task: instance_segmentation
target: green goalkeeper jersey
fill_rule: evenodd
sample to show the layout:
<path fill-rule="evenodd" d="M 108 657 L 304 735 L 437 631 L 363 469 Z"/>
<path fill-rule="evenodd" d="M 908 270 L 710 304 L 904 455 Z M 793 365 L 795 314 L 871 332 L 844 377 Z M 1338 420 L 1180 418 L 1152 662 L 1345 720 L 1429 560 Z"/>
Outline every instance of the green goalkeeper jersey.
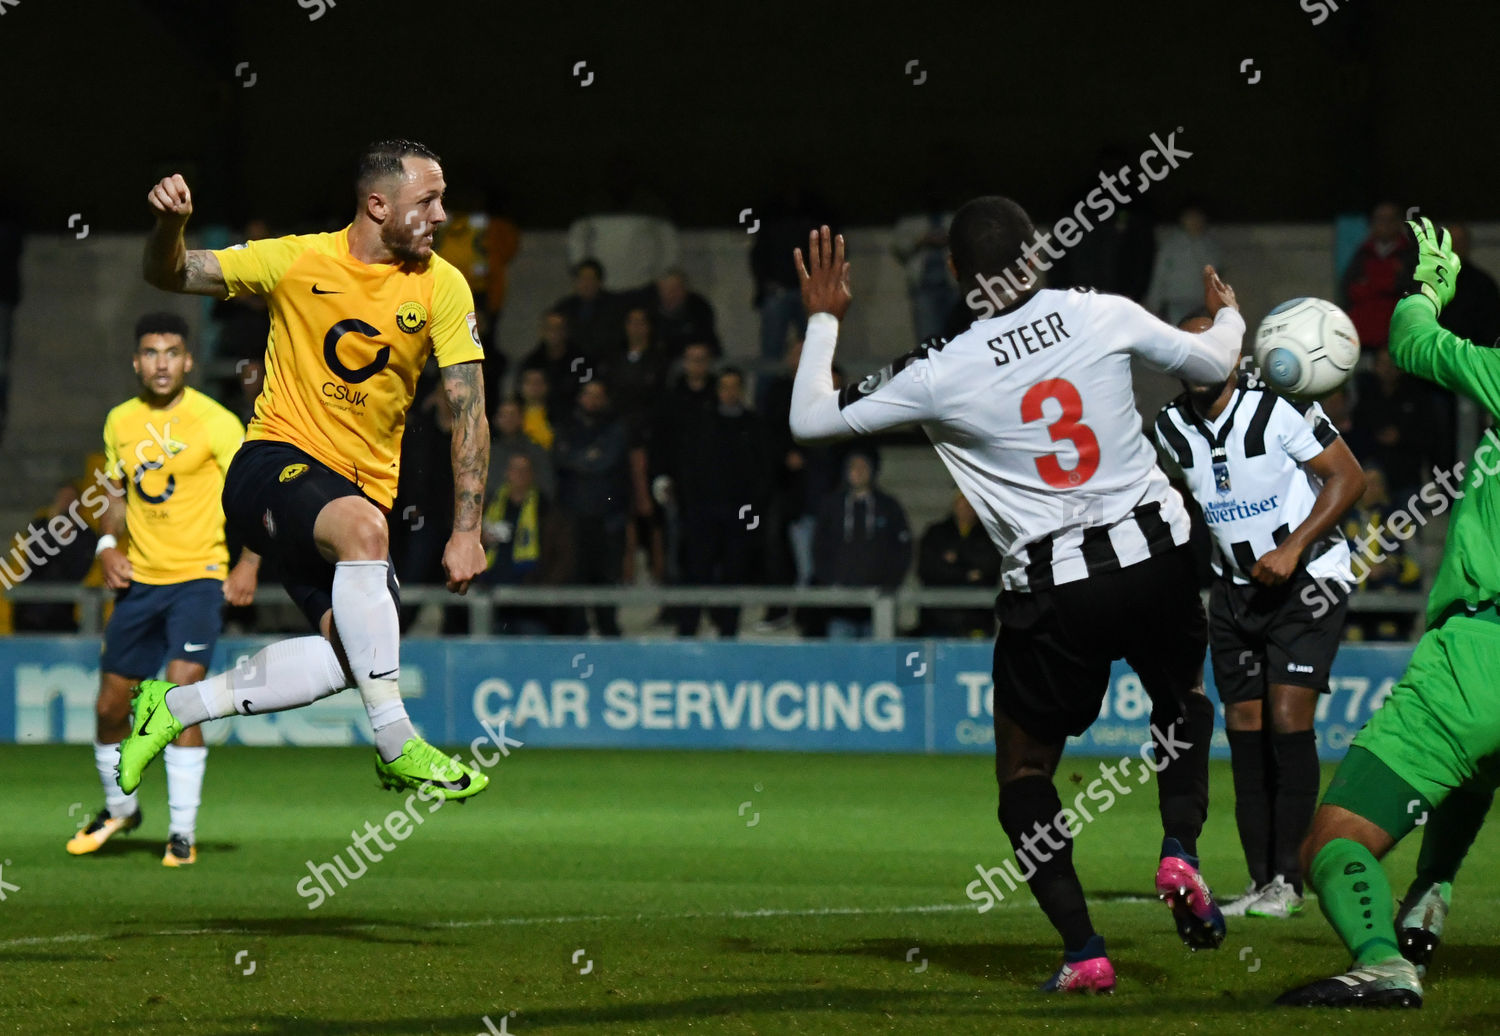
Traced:
<path fill-rule="evenodd" d="M 1427 626 L 1433 628 L 1456 601 L 1476 606 L 1500 599 L 1500 478 L 1486 474 L 1486 468 L 1500 474 L 1500 450 L 1487 435 L 1463 469 L 1462 496 L 1454 507 L 1440 567 L 1427 605 Z M 1389 350 L 1394 363 L 1405 370 L 1473 399 L 1491 413 L 1500 418 L 1500 349 L 1479 347 L 1439 326 L 1432 303 L 1415 294 L 1400 301 L 1391 320 Z"/>

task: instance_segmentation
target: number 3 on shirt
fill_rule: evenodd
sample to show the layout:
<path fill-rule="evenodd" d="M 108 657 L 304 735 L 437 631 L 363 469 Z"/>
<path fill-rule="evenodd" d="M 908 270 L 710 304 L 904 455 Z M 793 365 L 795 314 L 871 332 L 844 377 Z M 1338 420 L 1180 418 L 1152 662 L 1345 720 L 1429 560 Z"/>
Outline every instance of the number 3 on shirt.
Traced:
<path fill-rule="evenodd" d="M 1061 415 L 1046 428 L 1054 442 L 1067 441 L 1072 443 L 1078 454 L 1077 466 L 1065 470 L 1052 454 L 1036 458 L 1035 463 L 1040 476 L 1048 486 L 1063 489 L 1077 487 L 1087 481 L 1096 472 L 1099 462 L 1099 442 L 1092 429 L 1082 423 L 1082 400 L 1075 386 L 1067 380 L 1054 378 L 1041 381 L 1028 389 L 1021 401 L 1021 421 L 1028 423 L 1044 419 L 1043 402 L 1049 398 L 1061 403 Z"/>

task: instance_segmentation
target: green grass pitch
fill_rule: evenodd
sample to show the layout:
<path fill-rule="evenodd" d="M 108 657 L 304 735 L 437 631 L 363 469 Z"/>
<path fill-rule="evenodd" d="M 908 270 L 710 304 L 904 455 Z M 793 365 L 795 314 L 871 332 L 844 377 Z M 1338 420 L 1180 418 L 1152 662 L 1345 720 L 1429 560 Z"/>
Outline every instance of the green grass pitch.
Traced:
<path fill-rule="evenodd" d="M 167 818 L 160 762 L 142 787 L 145 826 L 91 857 L 69 858 L 62 845 L 100 796 L 87 746 L 0 748 L 0 893 L 0 1031 L 229 1034 L 584 1033 L 1057 1033 L 1496 1032 L 1499 1023 L 1495 833 L 1486 830 L 1467 866 L 1421 1014 L 1271 1009 L 1282 989 L 1343 967 L 1343 953 L 1315 907 L 1290 922 L 1235 920 L 1220 951 L 1192 954 L 1177 941 L 1167 910 L 1149 898 L 1159 839 L 1154 786 L 1136 790 L 1083 830 L 1076 854 L 1097 927 L 1107 938 L 1121 983 L 1114 997 L 1045 997 L 1031 991 L 1058 963 L 1055 937 L 1025 890 L 981 916 L 963 892 L 977 864 L 997 865 L 1010 854 L 995 820 L 991 761 L 984 757 L 515 750 L 491 770 L 495 784 L 473 802 L 425 816 L 382 860 L 314 910 L 296 889 L 309 867 L 349 851 L 351 832 L 402 807 L 403 798 L 377 789 L 369 749 L 212 749 L 195 868 L 173 871 L 159 865 Z M 1246 882 L 1234 829 L 1229 768 L 1214 765 L 1212 813 L 1201 846 L 1206 874 L 1226 898 Z M 1410 877 L 1416 846 L 1404 845 L 1386 863 L 1399 893 Z M 1096 775 L 1095 760 L 1065 759 L 1059 779 L 1068 799 L 1071 774 Z"/>

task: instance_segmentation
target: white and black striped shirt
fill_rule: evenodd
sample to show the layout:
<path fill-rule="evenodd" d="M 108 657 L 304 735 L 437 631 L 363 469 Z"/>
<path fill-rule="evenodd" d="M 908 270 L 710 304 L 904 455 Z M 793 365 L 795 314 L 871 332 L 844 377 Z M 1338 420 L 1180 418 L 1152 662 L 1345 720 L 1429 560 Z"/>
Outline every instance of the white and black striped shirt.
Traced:
<path fill-rule="evenodd" d="M 1042 589 L 1130 566 L 1187 541 L 1191 523 L 1183 503 L 1159 467 L 1136 410 L 1130 362 L 1135 355 L 1159 369 L 1203 381 L 1221 380 L 1229 373 L 1245 327 L 1237 311 L 1225 308 L 1210 331 L 1195 336 L 1167 325 L 1127 298 L 1084 291 L 1043 289 L 1013 308 L 976 323 L 950 341 L 927 344 L 833 396 L 829 370 L 838 324 L 823 313 L 811 319 L 794 389 L 791 430 L 802 440 L 873 433 L 904 424 L 919 423 L 1002 554 L 1002 582 L 1008 590 Z"/>
<path fill-rule="evenodd" d="M 1191 493 L 1199 503 L 1215 544 L 1214 569 L 1220 576 L 1242 585 L 1252 582 L 1249 576 L 1259 558 L 1280 544 L 1308 517 L 1322 483 L 1302 466 L 1340 438 L 1320 407 L 1312 403 L 1305 412 L 1244 375 L 1225 408 L 1212 420 L 1199 416 L 1185 395 L 1162 408 L 1154 425 L 1162 451 L 1178 466 Z M 1340 532 L 1332 530 L 1308 551 L 1307 575 L 1352 585 L 1349 547 Z"/>

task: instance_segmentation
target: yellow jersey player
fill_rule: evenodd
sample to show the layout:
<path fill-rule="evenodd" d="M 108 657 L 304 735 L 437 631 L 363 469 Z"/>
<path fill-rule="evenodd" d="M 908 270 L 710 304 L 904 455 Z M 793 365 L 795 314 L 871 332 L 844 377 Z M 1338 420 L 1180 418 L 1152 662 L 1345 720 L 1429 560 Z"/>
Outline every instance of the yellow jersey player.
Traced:
<path fill-rule="evenodd" d="M 143 678 L 156 675 L 166 660 L 166 679 L 179 684 L 202 680 L 221 627 L 221 603 L 248 604 L 255 589 L 260 558 L 247 548 L 231 573 L 220 497 L 229 466 L 244 437 L 244 428 L 230 411 L 184 383 L 192 365 L 187 322 L 172 313 L 152 313 L 136 322 L 133 365 L 141 386 L 139 395 L 111 409 L 104 424 L 105 470 L 111 492 L 97 549 L 107 583 L 118 595 L 103 638 L 94 755 L 106 805 L 65 847 L 74 856 L 94 852 L 115 834 L 136 829 L 143 819 L 134 792 L 124 793 L 116 779 L 121 740 L 130 732 L 131 688 Z M 165 750 L 170 820 L 164 865 L 177 867 L 196 862 L 195 830 L 207 753 L 199 727 L 186 725 Z"/>
<path fill-rule="evenodd" d="M 353 685 L 358 687 L 373 729 L 378 777 L 388 789 L 431 787 L 444 798 L 466 799 L 487 787 L 486 775 L 439 752 L 416 734 L 400 696 L 397 585 L 389 559 L 386 514 L 395 496 L 402 434 L 418 376 L 430 354 L 435 355 L 453 417 L 454 527 L 442 557 L 449 589 L 462 594 L 486 565 L 479 535 L 489 451 L 479 344 L 470 290 L 462 275 L 432 251 L 433 232 L 445 221 L 443 172 L 437 156 L 421 144 L 397 139 L 369 145 L 358 160 L 355 219 L 340 231 L 251 242 L 219 251 L 187 250 L 183 232 L 193 209 L 189 187 L 179 174 L 164 178 L 148 195 L 157 220 L 144 252 L 145 279 L 164 290 L 222 297 L 252 293 L 265 296 L 271 320 L 264 386 L 243 445 L 227 474 L 223 495 L 226 520 L 254 551 L 277 558 L 287 591 L 321 635 L 276 642 L 229 671 L 191 685 L 145 680 L 135 700 L 131 734 L 121 746 L 119 785 L 128 792 L 138 786 L 142 770 L 182 728 L 207 719 L 297 708 Z"/>

